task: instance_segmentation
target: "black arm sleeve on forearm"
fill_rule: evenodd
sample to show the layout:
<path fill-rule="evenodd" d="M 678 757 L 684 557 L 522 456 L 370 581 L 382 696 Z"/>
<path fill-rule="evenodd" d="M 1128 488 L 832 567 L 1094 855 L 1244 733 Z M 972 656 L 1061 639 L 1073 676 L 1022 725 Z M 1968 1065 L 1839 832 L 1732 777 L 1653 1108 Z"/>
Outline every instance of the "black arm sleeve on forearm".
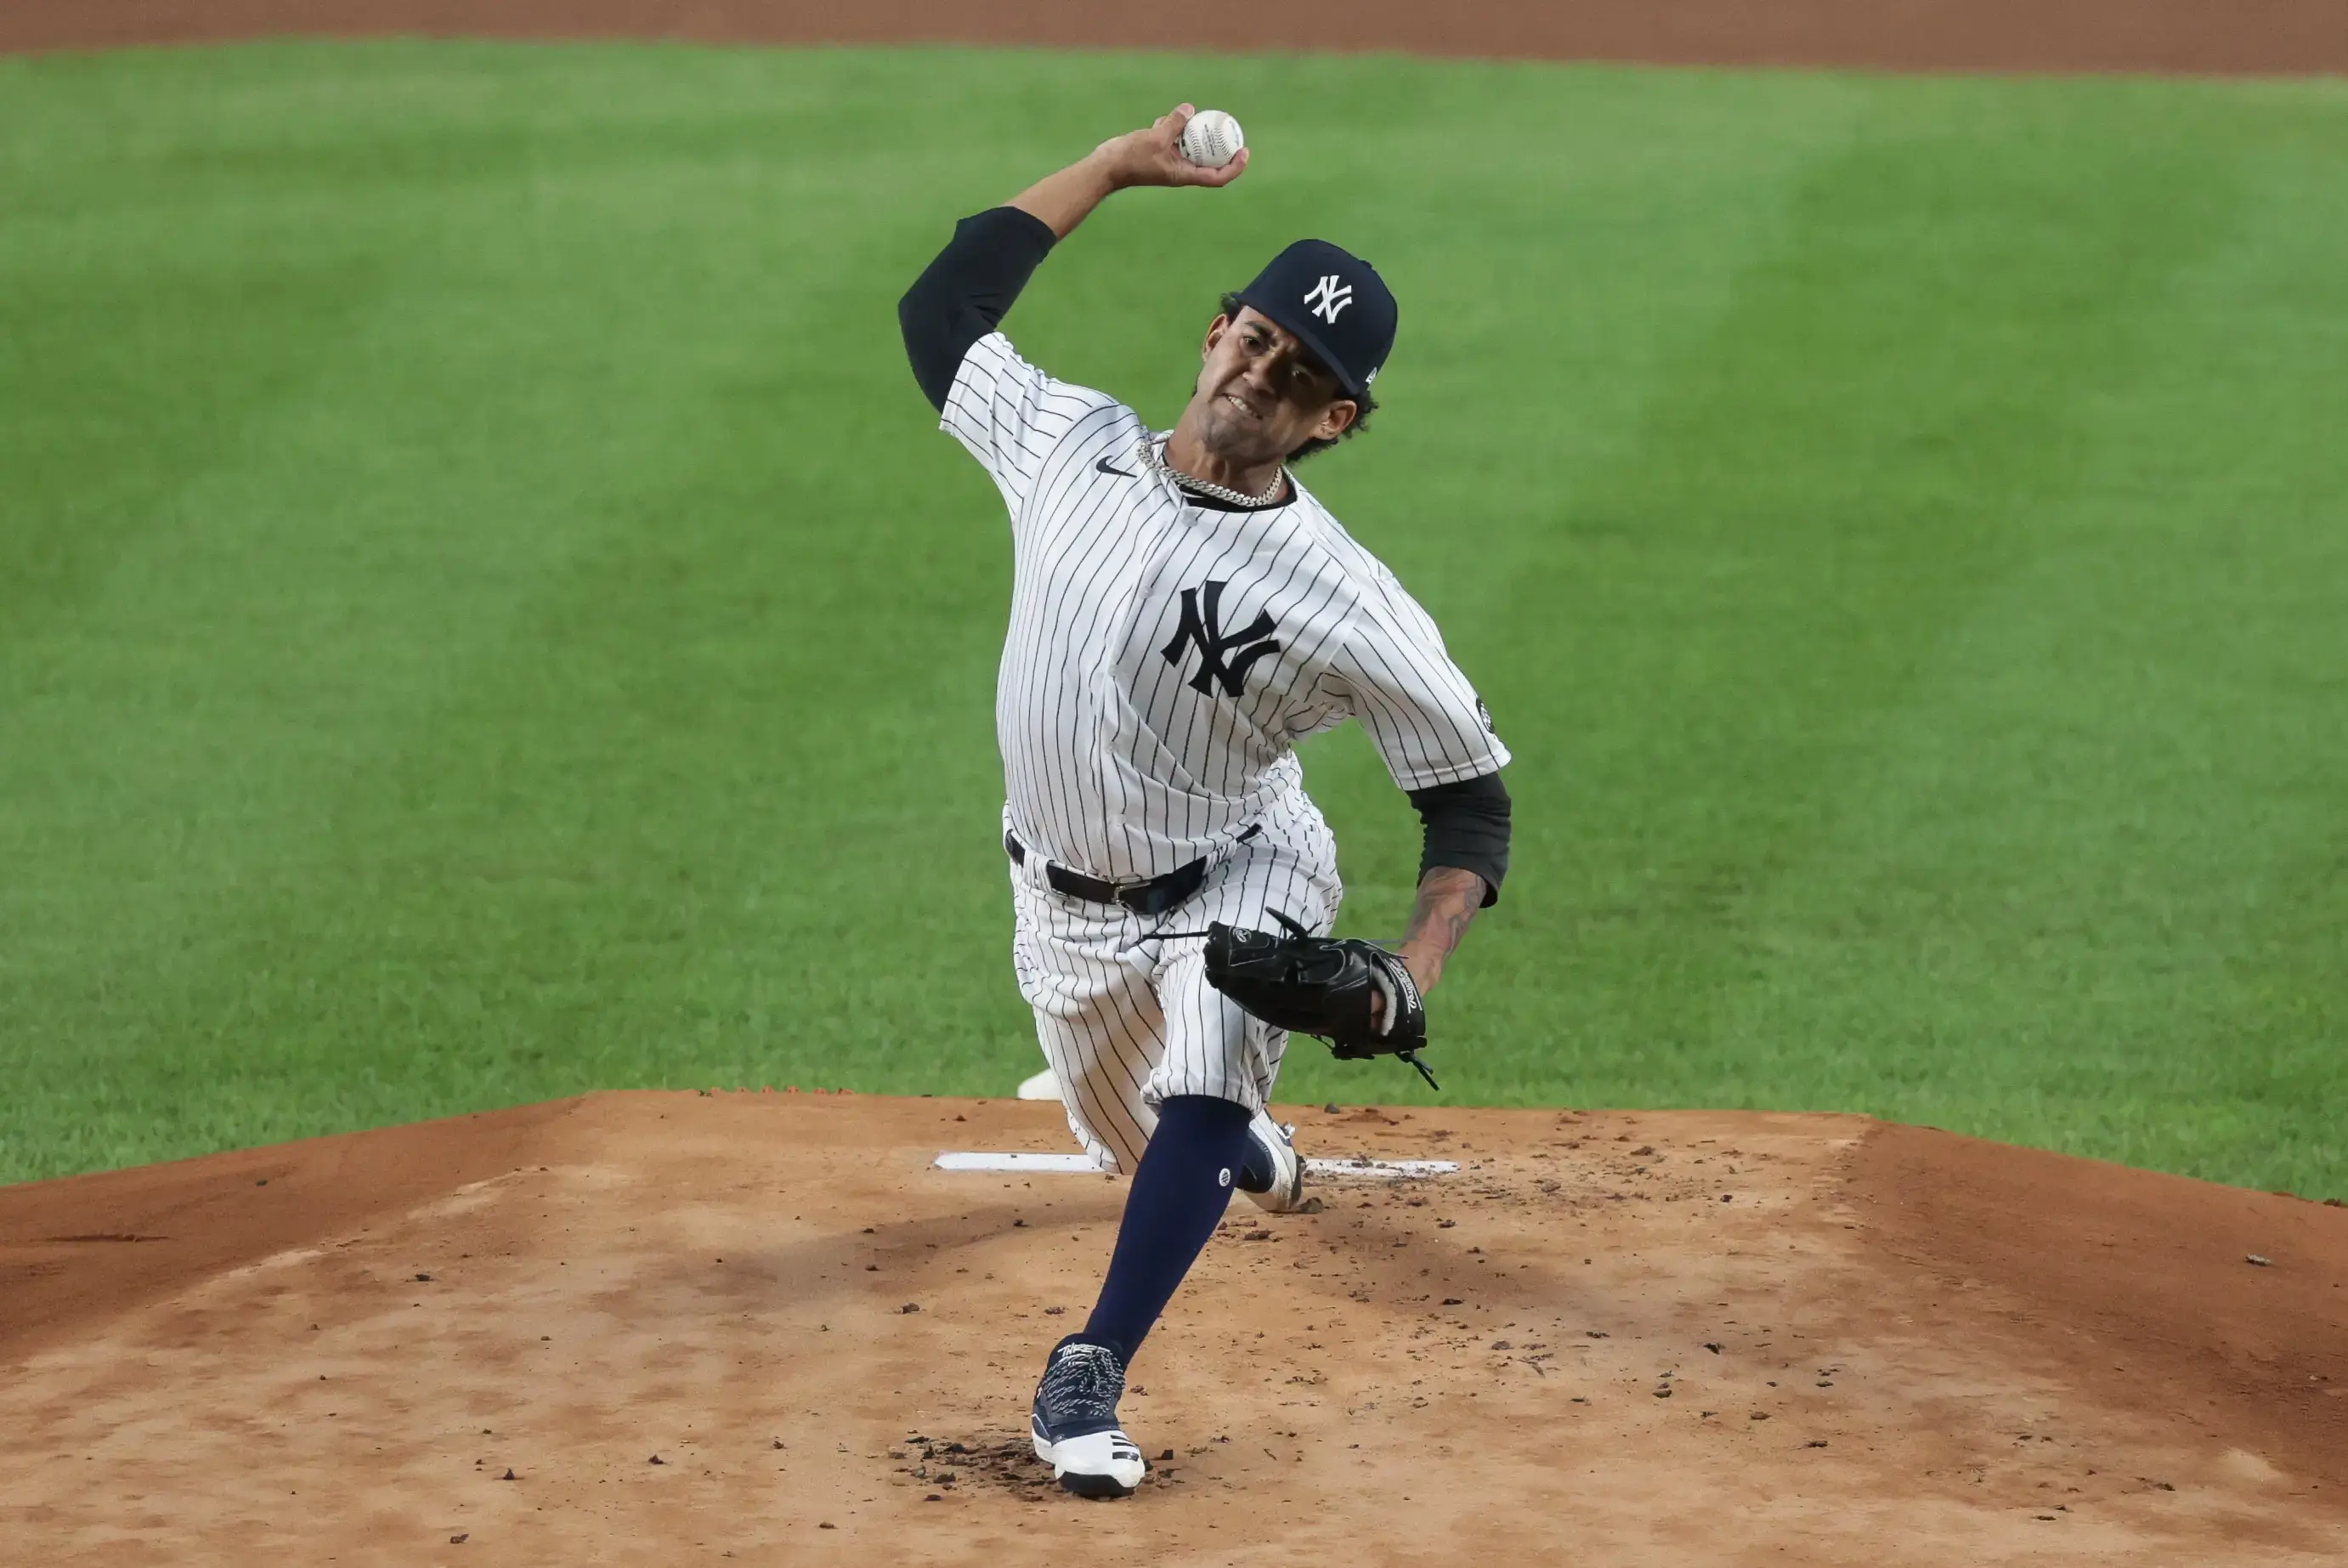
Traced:
<path fill-rule="evenodd" d="M 961 365 L 971 346 L 1000 323 L 1056 239 L 1050 226 L 1018 208 L 1004 206 L 961 220 L 951 241 L 901 298 L 899 307 L 901 329 L 915 377 L 932 405 L 942 411 Z"/>
<path fill-rule="evenodd" d="M 1511 826 L 1511 801 L 1498 772 L 1468 779 L 1409 792 L 1408 799 L 1422 817 L 1425 836 L 1419 878 L 1438 866 L 1472 872 L 1487 884 L 1482 907 L 1496 903 L 1508 868 Z"/>

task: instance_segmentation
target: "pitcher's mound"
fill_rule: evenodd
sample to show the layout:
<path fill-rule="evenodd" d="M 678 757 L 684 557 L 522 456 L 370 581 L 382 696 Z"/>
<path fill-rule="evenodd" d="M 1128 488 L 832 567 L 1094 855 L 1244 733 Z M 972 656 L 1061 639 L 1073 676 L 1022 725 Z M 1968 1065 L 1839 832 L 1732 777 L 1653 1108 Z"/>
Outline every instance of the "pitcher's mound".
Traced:
<path fill-rule="evenodd" d="M 1066 1148 L 1053 1105 L 641 1092 L 0 1191 L 0 1527 L 10 1563 L 2338 1563 L 2348 1544 L 2348 1212 L 1841 1117 L 1700 1113 L 1294 1111 L 1308 1153 L 1457 1160 L 1453 1176 L 1323 1184 L 1321 1213 L 1271 1219 L 1241 1202 L 1136 1367 L 1125 1414 L 1154 1471 L 1133 1501 L 1091 1505 L 1060 1494 L 1025 1450 L 1024 1412 L 1043 1351 L 1082 1320 L 1114 1234 L 1123 1184 L 1102 1175 L 942 1172 L 940 1150 Z"/>

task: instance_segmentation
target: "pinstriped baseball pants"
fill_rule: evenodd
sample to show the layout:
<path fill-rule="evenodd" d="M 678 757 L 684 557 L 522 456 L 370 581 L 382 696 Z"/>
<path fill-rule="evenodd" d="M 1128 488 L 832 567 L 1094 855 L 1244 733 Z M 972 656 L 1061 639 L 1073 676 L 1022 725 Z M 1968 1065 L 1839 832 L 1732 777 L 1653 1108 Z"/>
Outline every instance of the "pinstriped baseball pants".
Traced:
<path fill-rule="evenodd" d="M 1309 799 L 1298 793 L 1288 796 L 1262 820 L 1262 830 L 1211 867 L 1199 893 L 1162 916 L 1146 919 L 1120 907 L 1072 899 L 1014 874 L 1014 964 L 1021 991 L 1034 1009 L 1040 1044 L 1056 1078 L 1072 1132 L 1105 1169 L 1135 1170 L 1166 1098 L 1202 1094 L 1244 1105 L 1262 1123 L 1287 1040 L 1286 1033 L 1253 1018 L 1206 983 L 1201 939 L 1150 936 L 1153 932 L 1202 932 L 1211 920 L 1260 930 L 1279 929 L 1268 912 L 1277 910 L 1317 934 L 1332 929 L 1342 893 L 1331 830 Z"/>

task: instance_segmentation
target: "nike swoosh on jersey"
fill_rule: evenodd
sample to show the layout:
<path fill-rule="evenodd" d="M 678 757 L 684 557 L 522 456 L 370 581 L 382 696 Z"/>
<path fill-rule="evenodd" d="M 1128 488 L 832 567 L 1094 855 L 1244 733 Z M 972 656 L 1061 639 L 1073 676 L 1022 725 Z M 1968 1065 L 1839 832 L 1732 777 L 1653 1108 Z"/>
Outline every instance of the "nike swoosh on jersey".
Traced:
<path fill-rule="evenodd" d="M 1097 460 L 1096 468 L 1098 472 L 1129 478 L 1138 477 L 1136 473 L 1117 468 L 1106 458 Z"/>

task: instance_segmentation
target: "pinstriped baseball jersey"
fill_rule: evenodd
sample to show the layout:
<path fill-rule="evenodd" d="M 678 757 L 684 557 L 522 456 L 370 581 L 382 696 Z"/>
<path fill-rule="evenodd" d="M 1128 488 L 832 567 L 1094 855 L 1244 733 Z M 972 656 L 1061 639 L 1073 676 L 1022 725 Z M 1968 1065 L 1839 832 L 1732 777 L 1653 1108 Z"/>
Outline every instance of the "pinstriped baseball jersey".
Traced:
<path fill-rule="evenodd" d="M 1160 876 L 1212 852 L 1302 785 L 1294 742 L 1354 717 L 1363 722 L 1397 786 L 1409 791 L 1493 773 L 1509 760 L 1472 687 L 1452 661 L 1431 618 L 1300 484 L 1288 504 L 1244 512 L 1197 507 L 1144 460 L 1145 427 L 1135 412 L 1101 393 L 1059 382 L 1026 363 L 999 332 L 979 339 L 961 363 L 940 421 L 993 476 L 1012 518 L 1014 566 L 1010 626 L 998 677 L 996 712 L 1011 827 L 1056 861 L 1111 881 Z"/>

